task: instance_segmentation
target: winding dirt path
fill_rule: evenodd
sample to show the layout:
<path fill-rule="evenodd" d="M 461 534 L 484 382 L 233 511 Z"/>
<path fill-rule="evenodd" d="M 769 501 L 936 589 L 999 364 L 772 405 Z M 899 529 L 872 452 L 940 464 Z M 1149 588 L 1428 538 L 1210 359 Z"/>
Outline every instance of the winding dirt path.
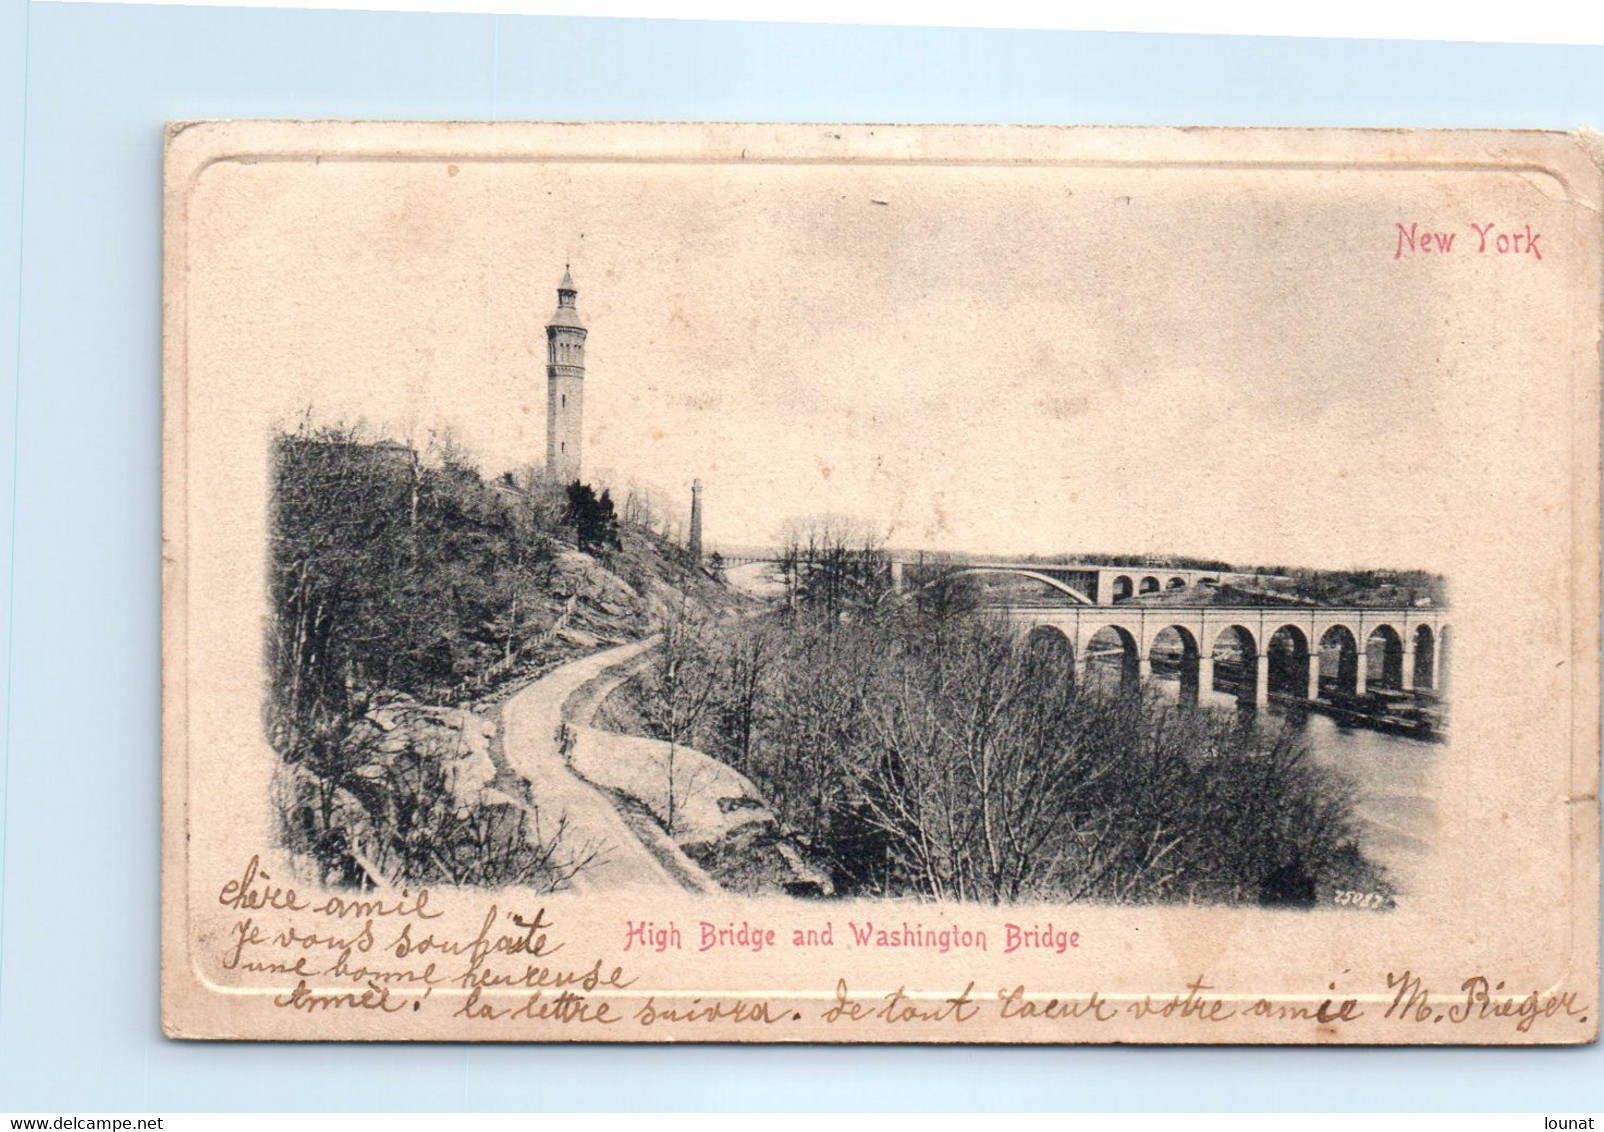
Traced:
<path fill-rule="evenodd" d="M 501 707 L 503 751 L 510 767 L 528 780 L 545 825 L 566 815 L 568 847 L 574 850 L 588 843 L 601 849 L 598 860 L 576 877 L 572 887 L 583 894 L 634 888 L 683 888 L 682 883 L 642 844 L 606 796 L 574 774 L 565 763 L 558 746 L 565 704 L 584 686 L 612 668 L 631 662 L 656 644 L 656 637 L 600 652 L 557 669 L 511 697 Z"/>

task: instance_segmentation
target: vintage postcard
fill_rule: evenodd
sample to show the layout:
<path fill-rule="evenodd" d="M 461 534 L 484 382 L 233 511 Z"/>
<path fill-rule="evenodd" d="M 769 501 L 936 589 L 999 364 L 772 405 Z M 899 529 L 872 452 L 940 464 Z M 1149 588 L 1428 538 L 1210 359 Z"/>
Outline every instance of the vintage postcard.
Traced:
<path fill-rule="evenodd" d="M 170 126 L 166 150 L 163 1015 L 172 1037 L 251 1039 L 1576 1044 L 1599 1034 L 1599 465 L 1602 147 L 1592 134 L 802 125 L 205 122 Z"/>

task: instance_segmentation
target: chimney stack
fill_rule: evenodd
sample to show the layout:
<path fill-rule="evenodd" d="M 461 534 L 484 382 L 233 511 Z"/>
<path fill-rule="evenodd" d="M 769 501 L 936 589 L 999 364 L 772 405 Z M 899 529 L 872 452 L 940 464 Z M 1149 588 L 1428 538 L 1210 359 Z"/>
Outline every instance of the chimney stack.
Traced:
<path fill-rule="evenodd" d="M 702 481 L 698 478 L 693 481 L 689 539 L 688 548 L 693 561 L 700 565 L 703 557 L 702 510 Z"/>

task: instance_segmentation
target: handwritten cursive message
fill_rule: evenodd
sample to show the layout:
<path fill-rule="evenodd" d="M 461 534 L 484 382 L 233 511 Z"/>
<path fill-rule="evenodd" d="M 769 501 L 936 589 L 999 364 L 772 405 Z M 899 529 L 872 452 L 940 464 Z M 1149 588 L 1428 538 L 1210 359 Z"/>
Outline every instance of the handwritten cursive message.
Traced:
<path fill-rule="evenodd" d="M 1381 972 L 1385 995 L 1342 992 L 1333 980 L 1325 997 L 1242 997 L 1201 973 L 1176 990 L 1141 994 L 1095 989 L 1073 994 L 1045 993 L 1022 982 L 981 975 L 953 980 L 962 990 L 943 991 L 900 985 L 892 989 L 859 989 L 844 975 L 830 980 L 828 994 L 716 994 L 666 988 L 659 973 L 643 976 L 602 956 L 571 956 L 548 909 L 492 902 L 467 917 L 449 917 L 427 889 L 380 896 L 306 894 L 275 880 L 254 856 L 216 894 L 229 926 L 215 942 L 216 965 L 245 984 L 270 987 L 272 1009 L 301 1015 L 436 1019 L 495 1036 L 672 1032 L 744 1033 L 776 1039 L 824 1034 L 859 1040 L 896 1040 L 895 1035 L 993 1039 L 1018 1031 L 1020 1038 L 1135 1036 L 1150 1028 L 1166 1037 L 1235 1025 L 1316 1027 L 1326 1039 L 1358 1030 L 1371 1039 L 1379 1025 L 1395 1032 L 1479 1027 L 1526 1035 L 1540 1026 L 1587 1025 L 1590 1008 L 1576 991 L 1524 989 L 1479 971 L 1438 986 L 1411 970 Z M 626 921 L 617 945 L 636 962 L 659 961 L 673 951 L 712 960 L 731 951 L 758 955 L 826 949 L 918 949 L 958 963 L 985 951 L 1003 956 L 1034 953 L 1069 959 L 1082 947 L 1081 933 L 1061 924 L 1004 924 L 1001 929 L 958 925 L 825 919 L 808 926 L 783 928 L 746 921 Z"/>

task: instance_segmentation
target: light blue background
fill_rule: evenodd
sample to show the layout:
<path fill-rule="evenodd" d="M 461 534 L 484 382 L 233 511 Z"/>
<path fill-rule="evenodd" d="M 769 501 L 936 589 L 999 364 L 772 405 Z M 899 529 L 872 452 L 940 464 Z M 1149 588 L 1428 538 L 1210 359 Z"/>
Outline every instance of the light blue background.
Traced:
<path fill-rule="evenodd" d="M 1604 1050 L 1417 1050 L 656 1048 L 228 1045 L 167 1042 L 159 1033 L 157 988 L 160 171 L 163 122 L 198 117 L 694 119 L 1554 127 L 1604 123 L 1604 49 L 894 29 L 102 6 L 0 0 L 0 539 L 12 549 L 8 621 L 3 887 L 0 904 L 0 1108 L 25 1111 L 589 1107 L 814 1107 L 1294 1109 L 1604 1109 Z"/>

